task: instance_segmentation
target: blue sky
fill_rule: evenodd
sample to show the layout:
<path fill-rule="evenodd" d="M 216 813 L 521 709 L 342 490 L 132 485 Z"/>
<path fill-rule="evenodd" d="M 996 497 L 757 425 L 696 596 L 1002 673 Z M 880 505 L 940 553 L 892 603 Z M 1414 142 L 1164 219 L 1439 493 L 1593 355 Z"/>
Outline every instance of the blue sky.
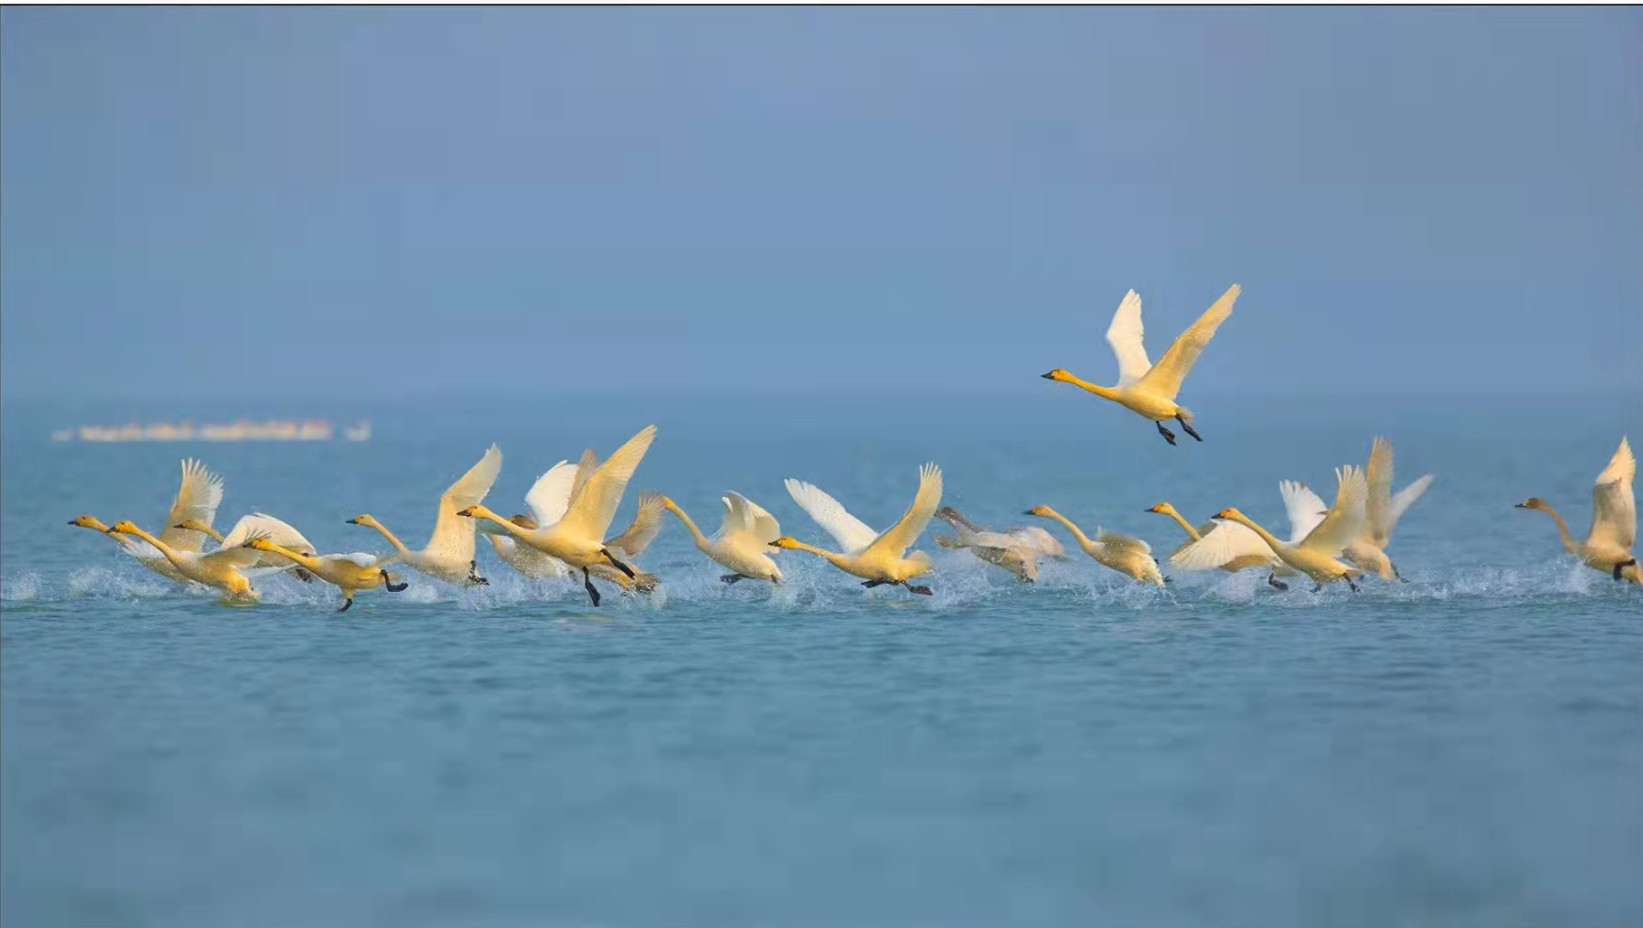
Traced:
<path fill-rule="evenodd" d="M 375 397 L 613 387 L 672 391 L 700 387 L 1038 389 L 1037 374 L 1059 365 L 1106 383 L 1117 375 L 1101 333 L 1127 287 L 1142 291 L 1153 354 L 1234 280 L 1245 293 L 1182 395 L 1243 391 L 1512 393 L 1553 384 L 1573 390 L 1643 392 L 1643 61 L 1636 53 L 1643 13 L 1621 8 L 755 8 L 9 8 L 0 31 L 0 388 L 9 399 L 270 395 Z"/>

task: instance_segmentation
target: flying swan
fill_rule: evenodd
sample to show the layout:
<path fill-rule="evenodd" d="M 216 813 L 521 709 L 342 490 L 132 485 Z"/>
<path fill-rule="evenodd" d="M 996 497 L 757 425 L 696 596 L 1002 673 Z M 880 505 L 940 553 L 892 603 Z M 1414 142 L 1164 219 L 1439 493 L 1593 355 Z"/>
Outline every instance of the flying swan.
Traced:
<path fill-rule="evenodd" d="M 720 579 L 729 585 L 744 579 L 766 580 L 774 584 L 783 583 L 782 573 L 772 557 L 771 545 L 781 536 L 779 522 L 764 509 L 740 494 L 728 491 L 721 499 L 725 509 L 719 530 L 711 539 L 704 535 L 694 522 L 671 498 L 661 497 L 662 505 L 676 516 L 690 534 L 696 547 L 715 562 L 729 569 L 732 573 L 721 575 Z"/>
<path fill-rule="evenodd" d="M 1624 436 L 1618 449 L 1596 480 L 1593 493 L 1594 511 L 1592 526 L 1584 542 L 1572 538 L 1563 519 L 1552 506 L 1535 497 L 1524 500 L 1516 507 L 1544 511 L 1554 519 L 1564 547 L 1591 568 L 1609 574 L 1616 581 L 1624 579 L 1643 585 L 1643 572 L 1631 550 L 1635 544 L 1636 526 L 1635 498 L 1632 484 L 1636 474 L 1636 462 L 1627 440 Z"/>
<path fill-rule="evenodd" d="M 932 539 L 945 548 L 967 549 L 980 560 L 1004 568 L 1024 582 L 1035 582 L 1038 574 L 1037 558 L 1041 555 L 1064 556 L 1064 548 L 1042 528 L 1017 529 L 1007 532 L 993 532 L 984 529 L 951 506 L 938 509 L 934 516 L 954 527 L 955 536 L 932 534 Z"/>
<path fill-rule="evenodd" d="M 392 575 L 381 567 L 376 556 L 364 553 L 340 554 L 321 556 L 312 555 L 281 546 L 265 536 L 257 535 L 244 542 L 244 547 L 287 559 L 300 565 L 317 577 L 340 588 L 344 597 L 344 603 L 337 613 L 346 612 L 352 605 L 354 593 L 383 584 L 389 592 L 400 592 L 408 588 L 406 583 L 394 584 Z"/>
<path fill-rule="evenodd" d="M 785 485 L 793 499 L 819 525 L 835 538 L 844 553 L 831 552 L 782 535 L 770 543 L 774 547 L 806 551 L 824 558 L 843 571 L 864 578 L 862 586 L 901 585 L 916 594 L 933 595 L 929 586 L 908 584 L 908 580 L 930 570 L 933 564 L 922 551 L 906 552 L 923 532 L 939 505 L 943 487 L 941 470 L 932 462 L 920 467 L 920 483 L 913 502 L 900 519 L 882 534 L 875 532 L 844 509 L 840 503 L 814 485 L 789 478 Z"/>
<path fill-rule="evenodd" d="M 1072 521 L 1048 506 L 1040 505 L 1027 510 L 1026 514 L 1052 519 L 1059 522 L 1070 531 L 1081 548 L 1094 560 L 1137 581 L 1162 586 L 1165 581 L 1147 543 L 1141 539 L 1103 530 L 1098 526 L 1095 539 L 1091 539 Z"/>
<path fill-rule="evenodd" d="M 1364 571 L 1335 560 L 1342 550 L 1356 538 L 1364 522 L 1367 485 L 1362 469 L 1351 465 L 1336 469 L 1338 489 L 1335 503 L 1320 522 L 1297 543 L 1283 542 L 1233 507 L 1220 510 L 1215 519 L 1238 522 L 1254 530 L 1287 565 L 1315 581 L 1314 591 L 1321 589 L 1322 583 L 1344 581 L 1355 592 L 1359 589 L 1353 582 L 1353 577 L 1362 575 Z"/>
<path fill-rule="evenodd" d="M 382 560 L 398 560 L 423 573 L 451 583 L 483 584 L 489 582 L 478 573 L 475 557 L 475 535 L 473 523 L 458 517 L 460 511 L 481 502 L 494 484 L 502 465 L 502 452 L 494 443 L 480 461 L 446 490 L 439 500 L 435 527 L 427 545 L 421 550 L 410 550 L 371 514 L 362 514 L 346 522 L 374 528 L 384 536 L 396 551 Z"/>
<path fill-rule="evenodd" d="M 224 485 L 221 477 L 213 474 L 197 459 L 182 460 L 182 481 L 159 538 L 175 550 L 182 552 L 200 552 L 206 536 L 195 531 L 171 527 L 188 520 L 195 520 L 209 527 L 223 498 Z M 82 515 L 68 521 L 68 525 L 93 529 L 116 541 L 123 551 L 151 571 L 179 583 L 192 582 L 157 549 L 133 536 L 110 532 L 109 527 L 92 515 Z"/>
<path fill-rule="evenodd" d="M 1386 580 L 1403 580 L 1395 565 L 1386 554 L 1394 527 L 1405 510 L 1424 493 L 1436 476 L 1431 474 L 1420 477 L 1394 495 L 1390 492 L 1393 476 L 1393 454 L 1390 440 L 1378 436 L 1373 439 L 1366 475 L 1368 492 L 1366 503 L 1366 518 L 1356 539 L 1344 549 L 1343 556 L 1347 561 Z"/>
<path fill-rule="evenodd" d="M 1195 528 L 1168 502 L 1160 502 L 1146 511 L 1170 516 L 1188 533 L 1189 540 L 1176 548 L 1169 557 L 1171 565 L 1184 570 L 1220 569 L 1231 573 L 1250 568 L 1264 567 L 1269 569 L 1268 584 L 1280 590 L 1288 590 L 1288 585 L 1276 578 L 1298 576 L 1299 572 L 1288 566 L 1254 530 L 1238 522 L 1216 519 Z M 1291 526 L 1290 544 L 1298 544 L 1326 515 L 1327 507 L 1317 495 L 1303 484 L 1286 480 L 1279 483 Z"/>
<path fill-rule="evenodd" d="M 179 549 L 139 528 L 130 520 L 122 520 L 106 530 L 110 534 L 132 535 L 145 541 L 159 551 L 182 576 L 189 580 L 221 590 L 229 597 L 240 600 L 255 601 L 259 596 L 241 570 L 255 565 L 260 559 L 260 552 L 242 547 L 222 548 L 206 553 Z"/>

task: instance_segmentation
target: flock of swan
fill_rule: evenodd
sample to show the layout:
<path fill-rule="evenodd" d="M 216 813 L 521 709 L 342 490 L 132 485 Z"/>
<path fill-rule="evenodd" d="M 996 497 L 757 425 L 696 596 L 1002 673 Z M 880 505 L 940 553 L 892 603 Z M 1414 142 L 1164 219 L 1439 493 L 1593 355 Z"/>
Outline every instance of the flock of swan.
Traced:
<path fill-rule="evenodd" d="M 955 534 L 932 536 L 942 547 L 962 549 L 1029 582 L 1037 578 L 1039 558 L 1066 558 L 1061 542 L 1037 525 L 992 532 L 942 504 L 943 476 L 935 463 L 923 464 L 912 503 L 894 525 L 875 531 L 814 484 L 794 479 L 784 482 L 791 499 L 837 543 L 834 551 L 784 535 L 776 517 L 743 494 L 728 492 L 718 532 L 709 537 L 670 497 L 644 492 L 632 523 L 615 536 L 609 533 L 626 488 L 657 434 L 648 425 L 601 462 L 590 448 L 575 464 L 561 460 L 535 481 L 525 498 L 527 513 L 503 517 L 482 504 L 501 471 L 502 453 L 496 445 L 440 496 L 432 535 L 415 551 L 369 513 L 346 521 L 380 532 L 393 551 L 322 555 L 293 525 L 261 512 L 242 517 L 225 537 L 211 526 L 225 491 L 223 481 L 195 460 L 183 461 L 181 486 L 158 536 L 125 519 L 110 526 L 87 514 L 68 523 L 104 533 L 145 567 L 178 583 L 211 586 L 234 600 L 256 600 L 252 578 L 275 571 L 338 586 L 346 612 L 358 591 L 381 587 L 396 593 L 407 587 L 395 564 L 454 584 L 485 584 L 476 557 L 477 535 L 484 534 L 500 559 L 529 579 L 578 575 L 594 606 L 602 600 L 595 578 L 626 592 L 648 593 L 662 581 L 636 563 L 661 531 L 665 513 L 673 513 L 703 554 L 727 570 L 722 581 L 784 582 L 776 557 L 784 550 L 808 551 L 871 587 L 896 584 L 915 594 L 931 595 L 929 586 L 910 582 L 931 572 L 932 560 L 913 547 L 934 518 L 949 524 Z M 1166 559 L 1176 570 L 1265 570 L 1271 586 L 1287 591 L 1285 578 L 1308 577 L 1315 586 L 1343 581 L 1356 592 L 1358 578 L 1402 579 L 1387 552 L 1396 522 L 1433 482 L 1427 474 L 1394 493 L 1391 441 L 1376 436 L 1366 465 L 1337 467 L 1335 500 L 1329 505 L 1303 483 L 1279 483 L 1290 526 L 1282 539 L 1235 508 L 1224 508 L 1207 524 L 1194 526 L 1165 501 L 1148 510 L 1174 519 L 1188 537 Z M 1057 367 L 1043 377 L 1073 384 L 1151 420 L 1171 446 L 1177 437 L 1163 422 L 1173 420 L 1198 442 L 1192 413 L 1175 401 L 1185 376 L 1232 309 L 1241 289 L 1234 284 L 1152 363 L 1144 347 L 1140 297 L 1132 290 L 1124 297 L 1105 335 L 1120 367 L 1117 386 L 1099 386 Z M 1635 544 L 1634 456 L 1625 437 L 1595 482 L 1593 522 L 1585 540 L 1574 538 L 1560 514 L 1537 497 L 1516 505 L 1550 514 L 1568 551 L 1615 580 L 1643 584 Z M 1162 586 L 1166 581 L 1147 541 L 1097 528 L 1093 539 L 1071 520 L 1044 504 L 1025 513 L 1061 524 L 1089 558 L 1138 582 Z"/>

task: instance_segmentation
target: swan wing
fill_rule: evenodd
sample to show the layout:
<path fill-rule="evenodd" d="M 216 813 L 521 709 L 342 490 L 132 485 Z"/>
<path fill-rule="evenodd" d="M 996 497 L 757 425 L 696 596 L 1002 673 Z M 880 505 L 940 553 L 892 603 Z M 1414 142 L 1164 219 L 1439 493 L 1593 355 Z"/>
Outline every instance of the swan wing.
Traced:
<path fill-rule="evenodd" d="M 1623 438 L 1618 450 L 1598 478 L 1594 487 L 1594 516 L 1592 528 L 1588 538 L 1588 545 L 1615 546 L 1628 551 L 1635 545 L 1636 517 L 1633 483 L 1636 471 L 1636 462 L 1627 440 Z"/>
<path fill-rule="evenodd" d="M 1141 380 L 1152 366 L 1143 343 L 1144 330 L 1141 313 L 1142 307 L 1138 293 L 1132 289 L 1128 291 L 1114 315 L 1106 335 L 1106 340 L 1116 356 L 1119 367 L 1119 386 L 1127 386 Z"/>
<path fill-rule="evenodd" d="M 456 515 L 462 510 L 481 503 L 499 475 L 502 464 L 502 453 L 497 445 L 493 444 L 479 461 L 445 491 L 439 502 L 435 526 L 424 553 L 440 558 L 466 562 L 474 560 L 475 546 L 474 520 Z"/>
<path fill-rule="evenodd" d="M 1149 392 L 1173 400 L 1179 391 L 1182 381 L 1214 335 L 1219 325 L 1230 316 L 1235 302 L 1241 291 L 1240 285 L 1234 284 L 1186 330 L 1179 336 L 1140 381 L 1140 386 Z"/>
<path fill-rule="evenodd" d="M 1304 484 L 1288 480 L 1280 481 L 1279 487 L 1284 502 L 1291 529 L 1289 544 L 1299 544 L 1325 517 L 1328 507 L 1318 495 Z"/>
<path fill-rule="evenodd" d="M 1146 541 L 1136 537 L 1108 531 L 1098 526 L 1096 531 L 1095 542 L 1115 554 L 1121 552 L 1134 550 L 1150 555 L 1152 549 Z"/>
<path fill-rule="evenodd" d="M 208 525 L 212 523 L 223 496 L 224 486 L 222 478 L 212 473 L 197 459 L 182 460 L 182 481 L 165 523 L 157 537 L 173 549 L 198 552 L 203 545 L 204 533 L 174 527 L 187 519 L 196 519 Z"/>
<path fill-rule="evenodd" d="M 264 536 L 275 544 L 300 553 L 309 554 L 315 553 L 316 549 L 309 540 L 290 524 L 268 514 L 258 512 L 242 517 L 225 537 L 220 550 L 239 549 L 254 536 Z M 270 553 L 252 551 L 262 558 L 277 559 L 277 563 L 286 563 L 287 559 Z"/>
<path fill-rule="evenodd" d="M 898 521 L 873 541 L 868 550 L 886 553 L 899 557 L 912 545 L 925 530 L 939 505 L 943 487 L 942 475 L 938 466 L 932 462 L 922 465 L 920 469 L 920 483 L 913 503 Z"/>
<path fill-rule="evenodd" d="M 1241 557 L 1250 556 L 1276 557 L 1275 553 L 1255 531 L 1236 521 L 1227 519 L 1212 522 L 1206 530 L 1201 530 L 1201 537 L 1184 545 L 1171 554 L 1169 561 L 1175 567 L 1186 570 L 1202 570 L 1219 568 Z"/>
<path fill-rule="evenodd" d="M 834 538 L 843 553 L 856 553 L 871 545 L 879 534 L 851 514 L 835 499 L 814 485 L 788 477 L 784 484 L 792 498 L 811 518 Z"/>
<path fill-rule="evenodd" d="M 607 547 L 618 549 L 632 558 L 644 552 L 659 534 L 662 526 L 665 507 L 662 495 L 647 490 L 641 492 L 638 501 L 638 509 L 632 522 L 623 533 L 607 540 Z"/>
<path fill-rule="evenodd" d="M 341 565 L 345 563 L 362 568 L 376 566 L 378 562 L 377 556 L 359 551 L 354 553 L 329 555 L 321 558 L 324 562 Z"/>
<path fill-rule="evenodd" d="M 568 505 L 573 504 L 575 500 L 599 465 L 599 461 L 593 448 L 586 448 L 579 458 L 570 492 Z"/>
<path fill-rule="evenodd" d="M 1402 515 L 1427 489 L 1436 477 L 1432 474 L 1426 474 L 1414 481 L 1392 496 L 1386 527 L 1387 538 L 1389 542 L 1391 532 Z M 1386 547 L 1383 543 L 1377 547 Z"/>
<path fill-rule="evenodd" d="M 722 532 L 738 531 L 743 532 L 750 532 L 754 540 L 767 545 L 780 536 L 780 526 L 778 520 L 767 511 L 746 497 L 730 490 L 723 499 L 728 509 Z M 731 529 L 733 520 L 738 527 Z"/>
<path fill-rule="evenodd" d="M 1385 437 L 1377 436 L 1373 439 L 1371 453 L 1366 470 L 1367 494 L 1365 506 L 1366 516 L 1362 532 L 1377 547 L 1384 547 L 1391 537 L 1391 485 L 1393 477 L 1393 456 L 1391 444 Z"/>
<path fill-rule="evenodd" d="M 1065 550 L 1061 543 L 1050 533 L 1041 527 L 1030 526 L 1011 529 L 1008 534 L 1038 554 L 1057 557 L 1065 557 Z"/>
<path fill-rule="evenodd" d="M 1324 518 L 1301 542 L 1301 547 L 1311 551 L 1325 553 L 1333 557 L 1356 539 L 1363 526 L 1367 493 L 1367 482 L 1362 469 L 1351 465 L 1336 469 L 1338 489 L 1335 503 Z"/>
<path fill-rule="evenodd" d="M 538 478 L 526 495 L 525 501 L 540 529 L 559 522 L 568 508 L 577 473 L 577 466 L 562 460 Z"/>
<path fill-rule="evenodd" d="M 196 555 L 202 565 L 212 569 L 224 564 L 240 569 L 256 566 L 264 558 L 277 558 L 284 565 L 289 566 L 289 561 L 284 558 L 254 549 L 236 546 L 219 548 L 208 553 Z M 284 570 L 283 566 L 278 570 Z"/>
<path fill-rule="evenodd" d="M 603 539 L 614 517 L 627 484 L 655 438 L 656 426 L 646 427 L 621 446 L 605 461 L 594 469 L 574 497 L 560 524 L 577 536 L 592 539 Z"/>

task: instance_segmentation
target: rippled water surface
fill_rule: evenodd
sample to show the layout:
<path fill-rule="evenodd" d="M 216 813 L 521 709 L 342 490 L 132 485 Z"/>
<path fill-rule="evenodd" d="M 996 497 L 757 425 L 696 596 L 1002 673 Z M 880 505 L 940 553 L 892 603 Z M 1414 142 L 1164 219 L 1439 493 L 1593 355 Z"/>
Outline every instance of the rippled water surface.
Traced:
<path fill-rule="evenodd" d="M 933 398 L 916 420 L 888 419 L 868 401 L 621 400 L 561 409 L 524 403 L 371 410 L 378 438 L 367 444 L 98 446 L 45 440 L 81 410 L 7 409 L 4 446 L 0 778 L 0 919 L 8 925 L 169 924 L 767 925 L 771 924 L 1638 925 L 1643 915 L 1643 590 L 1618 586 L 1561 553 L 1549 519 L 1511 506 L 1531 493 L 1551 499 L 1583 531 L 1594 477 L 1631 421 L 1507 403 L 1455 402 L 1440 416 L 1384 402 L 1335 411 L 1201 398 L 1203 443 L 1168 448 L 1145 423 L 1049 389 L 1019 397 Z M 1227 504 L 1280 523 L 1279 478 L 1305 479 L 1328 497 L 1333 465 L 1363 460 L 1376 431 L 1395 438 L 1401 484 L 1429 470 L 1439 479 L 1401 524 L 1392 552 L 1410 583 L 1276 594 L 1255 575 L 1175 575 L 1166 590 L 1139 588 L 1082 557 L 1047 566 L 1035 587 L 934 544 L 933 598 L 874 590 L 799 552 L 783 554 L 788 586 L 724 585 L 674 521 L 641 563 L 666 581 L 652 597 L 610 596 L 599 610 L 569 581 L 524 582 L 480 546 L 490 587 L 464 591 L 414 576 L 407 593 L 367 592 L 341 617 L 335 590 L 274 577 L 257 607 L 233 609 L 147 573 L 93 533 L 63 524 L 82 512 L 155 524 L 175 489 L 178 457 L 199 454 L 228 481 L 218 527 L 253 509 L 285 517 L 326 550 L 380 550 L 376 535 L 342 521 L 365 510 L 420 544 L 439 492 L 496 440 L 506 456 L 490 505 L 514 512 L 533 476 L 590 444 L 607 451 L 651 420 L 662 430 L 632 487 L 665 490 L 707 527 L 726 488 L 748 493 L 804 540 L 825 540 L 780 488 L 787 475 L 816 481 L 876 528 L 898 517 L 927 458 L 944 466 L 948 501 L 986 524 L 1020 524 L 1035 503 L 1173 548 L 1180 529 L 1144 508 L 1166 498 L 1196 521 Z"/>

